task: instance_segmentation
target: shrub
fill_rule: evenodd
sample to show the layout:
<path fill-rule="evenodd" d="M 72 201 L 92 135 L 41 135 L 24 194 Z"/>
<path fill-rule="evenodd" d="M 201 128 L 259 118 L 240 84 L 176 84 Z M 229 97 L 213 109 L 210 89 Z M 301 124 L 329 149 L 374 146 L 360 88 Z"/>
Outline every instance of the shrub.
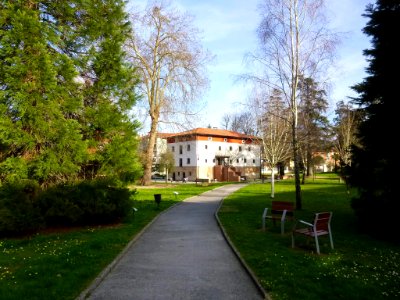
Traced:
<path fill-rule="evenodd" d="M 4 236 L 20 234 L 37 230 L 45 225 L 43 217 L 41 216 L 36 202 L 37 196 L 40 192 L 40 188 L 36 182 L 31 180 L 24 180 L 11 183 L 6 183 L 0 187 L 0 236 Z"/>
<path fill-rule="evenodd" d="M 133 205 L 133 193 L 128 189 L 120 185 L 116 182 L 105 179 L 100 180 L 86 181 L 78 183 L 62 184 L 51 187 L 42 192 L 36 182 L 27 180 L 18 182 L 5 184 L 0 187 L 0 236 L 6 236 L 34 232 L 41 228 L 59 226 L 91 225 L 111 223 L 120 221 L 132 213 Z"/>
<path fill-rule="evenodd" d="M 127 188 L 116 186 L 114 182 L 104 179 L 100 180 L 84 181 L 77 184 L 61 185 L 55 186 L 49 189 L 40 196 L 41 211 L 48 225 L 77 225 L 100 224 L 115 222 L 121 220 L 131 212 L 133 203 L 130 199 L 131 193 Z"/>

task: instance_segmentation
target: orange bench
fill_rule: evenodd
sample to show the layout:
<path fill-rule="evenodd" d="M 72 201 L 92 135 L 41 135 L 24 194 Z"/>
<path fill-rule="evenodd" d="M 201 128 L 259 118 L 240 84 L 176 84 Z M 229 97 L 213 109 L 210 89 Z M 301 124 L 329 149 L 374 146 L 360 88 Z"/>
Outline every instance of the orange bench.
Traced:
<path fill-rule="evenodd" d="M 293 220 L 294 218 L 294 209 L 295 207 L 293 202 L 283 201 L 272 201 L 271 212 L 269 215 L 268 212 L 269 208 L 265 208 L 262 217 L 262 229 L 265 230 L 265 220 L 269 219 L 272 220 L 273 224 L 276 225 L 276 221 L 280 221 L 281 223 L 281 234 L 284 234 L 284 227 L 286 219 Z"/>

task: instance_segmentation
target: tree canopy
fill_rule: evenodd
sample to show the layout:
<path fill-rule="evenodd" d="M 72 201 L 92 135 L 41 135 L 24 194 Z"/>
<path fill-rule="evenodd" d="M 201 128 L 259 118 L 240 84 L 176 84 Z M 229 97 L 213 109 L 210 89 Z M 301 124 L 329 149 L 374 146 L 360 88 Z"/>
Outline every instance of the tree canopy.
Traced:
<path fill-rule="evenodd" d="M 363 51 L 369 62 L 367 70 L 368 76 L 359 84 L 353 88 L 360 94 L 355 102 L 359 104 L 364 116 L 358 129 L 358 145 L 354 145 L 352 151 L 352 163 L 350 183 L 359 189 L 359 196 L 353 200 L 352 205 L 360 221 L 362 228 L 380 237 L 387 237 L 398 240 L 400 226 L 398 220 L 398 212 L 400 208 L 397 189 L 398 181 L 396 174 L 399 164 L 397 147 L 394 146 L 392 130 L 398 116 L 398 74 L 400 67 L 400 45 L 398 41 L 398 29 L 400 25 L 400 2 L 395 0 L 377 0 L 375 4 L 368 5 L 364 16 L 370 18 L 363 31 L 371 38 L 372 48 Z"/>
<path fill-rule="evenodd" d="M 76 1 L 18 0 L 2 2 L 0 17 L 0 111 L 0 182 L 28 179 L 36 180 L 42 186 L 81 178 L 86 179 L 98 176 L 114 176 L 126 181 L 137 175 L 139 169 L 136 157 L 136 130 L 139 125 L 128 117 L 128 112 L 135 103 L 136 99 L 133 88 L 137 81 L 132 68 L 126 62 L 122 46 L 130 31 L 123 0 L 87 1 Z"/>

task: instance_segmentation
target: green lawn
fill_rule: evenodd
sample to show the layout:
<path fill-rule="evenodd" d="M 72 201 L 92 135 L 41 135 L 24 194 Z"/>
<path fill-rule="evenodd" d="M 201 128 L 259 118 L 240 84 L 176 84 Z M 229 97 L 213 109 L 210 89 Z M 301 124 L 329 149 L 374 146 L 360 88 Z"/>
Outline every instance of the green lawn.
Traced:
<path fill-rule="evenodd" d="M 123 223 L 100 227 L 77 228 L 73 230 L 59 230 L 52 233 L 41 233 L 29 237 L 14 239 L 0 239 L 0 299 L 38 299 L 42 300 L 49 299 L 75 299 L 90 283 L 122 250 L 136 234 L 158 214 L 163 210 L 183 199 L 223 185 L 218 183 L 207 186 L 188 184 L 171 185 L 159 184 L 155 187 L 138 187 L 138 193 L 133 205 L 138 209 L 135 214 Z M 155 203 L 154 196 L 158 192 L 163 197 L 159 208 Z M 179 193 L 177 201 L 175 199 L 174 190 Z"/>
<path fill-rule="evenodd" d="M 279 226 L 273 227 L 268 223 L 266 232 L 261 231 L 261 217 L 264 207 L 270 206 L 271 201 L 269 184 L 251 184 L 226 199 L 219 214 L 220 219 L 235 245 L 273 299 L 392 299 L 400 297 L 399 273 L 400 259 L 398 246 L 372 239 L 357 232 L 353 213 L 349 206 L 350 195 L 347 194 L 344 184 L 336 180 L 319 178 L 302 186 L 303 194 L 303 210 L 295 212 L 297 218 L 311 219 L 314 212 L 325 210 L 333 211 L 332 226 L 335 250 L 331 250 L 327 238 L 322 239 L 320 257 L 314 253 L 314 243 L 307 244 L 297 237 L 298 247 L 292 250 L 290 232 L 281 237 Z M 0 299 L 74 299 L 122 250 L 133 237 L 160 212 L 183 199 L 222 185 L 221 183 L 208 186 L 197 186 L 190 184 L 170 185 L 159 185 L 159 187 L 138 187 L 138 192 L 134 205 L 138 210 L 134 215 L 123 223 L 105 227 L 90 227 L 51 233 L 42 233 L 29 237 L 14 239 L 0 239 Z M 293 181 L 276 182 L 276 200 L 285 200 L 294 201 L 294 188 Z M 153 200 L 156 193 L 163 195 L 159 209 Z M 180 193 L 175 201 L 174 190 Z M 290 231 L 291 224 L 287 224 L 287 232 Z"/>
<path fill-rule="evenodd" d="M 293 224 L 288 222 L 284 236 L 280 235 L 280 224 L 274 227 L 268 222 L 266 232 L 261 230 L 261 217 L 265 207 L 271 207 L 270 184 L 251 184 L 225 199 L 218 215 L 226 231 L 246 262 L 257 276 L 261 284 L 273 299 L 389 299 L 400 298 L 400 255 L 399 246 L 376 240 L 357 232 L 353 212 L 350 207 L 350 199 L 352 195 L 347 193 L 344 184 L 332 179 L 331 173 L 326 179 L 322 179 L 320 173 L 315 181 L 311 179 L 302 187 L 303 209 L 294 213 L 296 218 L 312 221 L 315 211 L 333 211 L 332 227 L 335 249 L 331 251 L 328 237 L 321 237 L 321 255 L 316 255 L 313 240 L 308 245 L 305 238 L 296 236 L 296 249 L 291 249 L 291 236 L 290 231 Z M 275 200 L 295 201 L 293 180 L 276 182 L 276 191 Z"/>

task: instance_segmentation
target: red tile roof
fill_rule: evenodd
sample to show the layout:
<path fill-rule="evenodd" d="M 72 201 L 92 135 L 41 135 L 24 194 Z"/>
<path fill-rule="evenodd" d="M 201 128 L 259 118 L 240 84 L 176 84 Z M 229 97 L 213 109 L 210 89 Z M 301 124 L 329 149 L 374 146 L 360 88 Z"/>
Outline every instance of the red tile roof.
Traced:
<path fill-rule="evenodd" d="M 258 137 L 251 135 L 247 135 L 232 131 L 222 129 L 206 128 L 195 128 L 195 129 L 173 134 L 171 134 L 167 137 L 183 136 L 194 135 L 207 136 L 222 137 L 226 137 L 242 139 L 259 139 Z"/>

